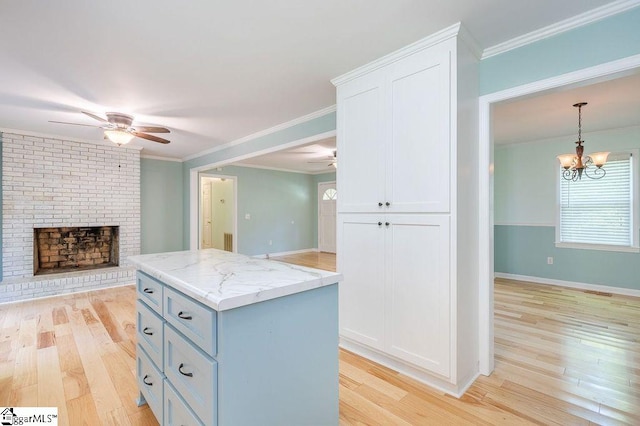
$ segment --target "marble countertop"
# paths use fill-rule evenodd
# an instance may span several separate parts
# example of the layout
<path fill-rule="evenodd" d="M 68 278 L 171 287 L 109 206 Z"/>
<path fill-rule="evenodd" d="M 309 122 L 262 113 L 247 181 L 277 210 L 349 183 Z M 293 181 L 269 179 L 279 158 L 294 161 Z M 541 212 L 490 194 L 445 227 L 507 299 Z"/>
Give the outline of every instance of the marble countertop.
<path fill-rule="evenodd" d="M 140 270 L 185 294 L 218 311 L 231 309 L 337 283 L 342 280 L 342 275 L 338 273 L 310 268 L 264 259 L 259 259 L 215 249 L 197 250 L 141 255 L 129 257 L 129 261 Z"/>

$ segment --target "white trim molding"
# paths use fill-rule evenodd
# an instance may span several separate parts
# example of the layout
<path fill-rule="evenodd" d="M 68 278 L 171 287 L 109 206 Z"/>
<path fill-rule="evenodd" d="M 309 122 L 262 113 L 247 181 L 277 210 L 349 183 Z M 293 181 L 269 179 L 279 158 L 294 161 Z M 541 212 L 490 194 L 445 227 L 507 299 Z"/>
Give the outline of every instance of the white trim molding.
<path fill-rule="evenodd" d="M 506 52 L 574 29 L 606 18 L 640 6 L 640 0 L 618 0 L 564 20 L 498 44 L 484 49 L 481 59 L 486 59 Z"/>
<path fill-rule="evenodd" d="M 182 163 L 183 161 L 182 159 L 173 157 L 164 157 L 160 156 L 150 155 L 141 154 L 140 157 L 146 159 L 174 162 L 178 162 Z"/>
<path fill-rule="evenodd" d="M 187 161 L 209 154 L 216 152 L 265 136 L 312 120 L 326 115 L 336 111 L 336 104 L 289 121 L 246 136 L 228 143 L 221 145 L 184 157 L 182 161 Z"/>
<path fill-rule="evenodd" d="M 518 226 L 537 227 L 555 227 L 555 223 L 505 223 L 499 222 L 501 223 L 494 223 L 495 226 Z"/>
<path fill-rule="evenodd" d="M 496 272 L 494 277 L 531 283 L 545 285 L 551 285 L 582 290 L 604 293 L 610 293 L 627 296 L 640 297 L 640 289 L 633 289 L 603 285 L 583 283 L 536 277 L 505 273 L 500 273 Z"/>

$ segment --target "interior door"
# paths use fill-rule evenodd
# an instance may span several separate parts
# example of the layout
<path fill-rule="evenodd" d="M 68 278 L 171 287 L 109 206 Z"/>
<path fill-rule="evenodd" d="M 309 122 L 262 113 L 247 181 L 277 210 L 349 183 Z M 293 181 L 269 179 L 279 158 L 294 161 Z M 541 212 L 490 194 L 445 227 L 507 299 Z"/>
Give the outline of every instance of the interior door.
<path fill-rule="evenodd" d="M 336 206 L 337 194 L 335 182 L 328 182 L 318 184 L 318 203 L 319 207 L 318 234 L 318 240 L 319 250 L 323 252 L 336 253 Z"/>
<path fill-rule="evenodd" d="M 211 194 L 212 188 L 211 181 L 207 181 L 202 184 L 202 228 L 202 243 L 201 248 L 204 249 L 213 247 L 212 242 L 212 211 Z"/>

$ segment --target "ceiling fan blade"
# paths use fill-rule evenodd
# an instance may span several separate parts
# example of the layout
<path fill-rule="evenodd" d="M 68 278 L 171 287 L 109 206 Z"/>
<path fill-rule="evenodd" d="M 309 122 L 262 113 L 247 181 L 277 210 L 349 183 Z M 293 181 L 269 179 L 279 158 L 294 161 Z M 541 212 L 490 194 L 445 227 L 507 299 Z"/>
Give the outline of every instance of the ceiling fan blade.
<path fill-rule="evenodd" d="M 76 123 L 67 122 L 53 121 L 49 120 L 50 123 L 65 124 L 90 127 L 98 128 L 102 128 L 102 126 L 96 125 L 92 125 Z"/>
<path fill-rule="evenodd" d="M 83 111 L 81 111 L 82 113 L 99 121 L 106 123 L 108 123 L 109 122 L 105 119 L 99 116 L 89 112 Z"/>
<path fill-rule="evenodd" d="M 156 133 L 170 133 L 170 130 L 164 127 L 145 126 L 137 127 L 136 125 L 135 130 L 139 132 Z"/>
<path fill-rule="evenodd" d="M 131 133 L 137 137 L 144 139 L 150 140 L 156 142 L 166 144 L 170 143 L 170 141 L 169 140 L 158 137 L 144 133 L 143 133 L 136 131 L 132 131 Z"/>

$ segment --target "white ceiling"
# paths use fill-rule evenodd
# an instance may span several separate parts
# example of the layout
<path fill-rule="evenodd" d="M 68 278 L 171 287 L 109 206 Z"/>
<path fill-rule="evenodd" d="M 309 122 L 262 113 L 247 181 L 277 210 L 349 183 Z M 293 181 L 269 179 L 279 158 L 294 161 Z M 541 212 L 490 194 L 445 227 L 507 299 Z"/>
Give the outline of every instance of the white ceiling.
<path fill-rule="evenodd" d="M 461 20 L 483 49 L 611 2 L 607 0 L 354 0 L 194 1 L 152 0 L 88 2 L 84 0 L 47 1 L 23 0 L 0 2 L 0 127 L 96 141 L 103 137 L 100 129 L 47 123 L 51 120 L 96 124 L 78 111 L 85 110 L 100 114 L 113 110 L 135 115 L 137 124 L 168 126 L 171 130 L 169 146 L 138 139 L 131 143 L 144 149 L 143 154 L 179 158 L 183 158 L 335 104 L 335 91 L 329 80 Z"/>
<path fill-rule="evenodd" d="M 496 105 L 493 111 L 493 135 L 495 144 L 509 144 L 541 140 L 560 136 L 571 135 L 577 140 L 578 122 L 578 109 L 572 106 L 579 102 L 589 102 L 582 109 L 582 127 L 583 133 L 640 125 L 640 72 L 628 76 L 575 88 L 566 89 L 502 103 Z"/>
<path fill-rule="evenodd" d="M 336 147 L 336 138 L 333 137 L 314 142 L 310 144 L 286 150 L 251 158 L 235 164 L 237 165 L 258 167 L 279 170 L 317 174 L 335 172 L 333 164 L 338 158 L 333 156 Z"/>

